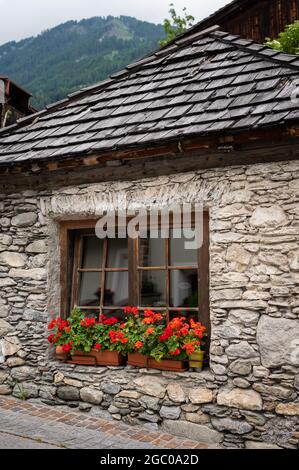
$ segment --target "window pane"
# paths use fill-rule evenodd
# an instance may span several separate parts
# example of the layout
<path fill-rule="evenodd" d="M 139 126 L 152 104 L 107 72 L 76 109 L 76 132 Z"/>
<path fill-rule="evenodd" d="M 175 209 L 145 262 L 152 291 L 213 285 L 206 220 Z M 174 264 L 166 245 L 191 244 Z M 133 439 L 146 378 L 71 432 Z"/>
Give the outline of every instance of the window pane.
<path fill-rule="evenodd" d="M 141 302 L 141 306 L 153 307 L 158 306 L 166 306 L 166 271 L 140 271 L 140 280 L 141 290 L 140 294 Z"/>
<path fill-rule="evenodd" d="M 124 306 L 128 305 L 128 272 L 106 272 L 106 277 L 104 299 L 104 306 Z"/>
<path fill-rule="evenodd" d="M 83 238 L 82 251 L 82 268 L 87 269 L 98 269 L 102 267 L 103 240 L 100 239 L 94 236 L 87 236 Z"/>
<path fill-rule="evenodd" d="M 85 307 L 92 306 L 98 306 L 100 303 L 100 289 L 101 273 L 97 272 L 85 273 L 81 273 L 80 278 L 79 299 L 78 304 Z"/>
<path fill-rule="evenodd" d="M 119 268 L 128 267 L 128 243 L 127 239 L 108 239 L 108 250 L 107 267 L 112 268 Z"/>
<path fill-rule="evenodd" d="M 170 272 L 170 307 L 198 307 L 198 274 L 196 269 L 192 270 L 174 270 Z"/>
<path fill-rule="evenodd" d="M 197 249 L 190 249 L 184 244 L 187 242 L 193 241 L 194 234 L 191 229 L 184 229 L 184 232 L 179 229 L 174 229 L 170 231 L 170 266 L 190 266 L 197 265 Z M 179 237 L 181 238 L 174 238 Z"/>
<path fill-rule="evenodd" d="M 160 239 L 149 238 L 147 239 L 140 239 L 139 248 L 139 262 L 141 267 L 165 266 L 166 262 L 165 239 Z"/>

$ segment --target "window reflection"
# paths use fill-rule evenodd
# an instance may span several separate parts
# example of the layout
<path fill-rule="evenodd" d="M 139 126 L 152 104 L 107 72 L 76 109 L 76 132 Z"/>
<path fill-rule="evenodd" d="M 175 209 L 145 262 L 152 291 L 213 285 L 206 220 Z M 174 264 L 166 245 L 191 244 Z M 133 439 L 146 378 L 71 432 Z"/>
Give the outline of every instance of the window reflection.
<path fill-rule="evenodd" d="M 198 277 L 197 270 L 195 269 L 193 270 L 175 270 L 171 271 L 170 276 L 170 307 L 198 307 Z"/>
<path fill-rule="evenodd" d="M 128 268 L 128 243 L 127 239 L 119 239 L 108 239 L 108 250 L 107 267 L 112 268 Z"/>
<path fill-rule="evenodd" d="M 151 307 L 160 306 L 166 306 L 166 271 L 140 271 L 141 283 L 141 290 L 140 294 L 141 302 L 141 306 L 153 306 Z"/>
<path fill-rule="evenodd" d="M 80 274 L 80 278 L 81 276 L 80 284 L 78 304 L 85 307 L 92 306 L 98 306 L 100 303 L 100 291 L 101 273 L 97 272 L 85 272 Z"/>
<path fill-rule="evenodd" d="M 106 277 L 104 297 L 104 306 L 124 306 L 128 305 L 128 272 L 106 272 Z"/>
<path fill-rule="evenodd" d="M 139 259 L 139 263 L 141 267 L 165 266 L 166 262 L 165 239 L 157 238 L 158 239 L 151 238 L 147 239 L 140 239 Z"/>
<path fill-rule="evenodd" d="M 82 251 L 82 262 L 81 267 L 85 269 L 98 269 L 102 267 L 103 240 L 101 240 L 95 236 L 83 236 Z"/>
<path fill-rule="evenodd" d="M 197 266 L 197 250 L 188 248 L 186 242 L 193 241 L 194 236 L 194 232 L 190 229 L 185 229 L 182 231 L 179 229 L 174 229 L 170 231 L 170 266 Z M 174 238 L 179 237 L 181 238 Z"/>

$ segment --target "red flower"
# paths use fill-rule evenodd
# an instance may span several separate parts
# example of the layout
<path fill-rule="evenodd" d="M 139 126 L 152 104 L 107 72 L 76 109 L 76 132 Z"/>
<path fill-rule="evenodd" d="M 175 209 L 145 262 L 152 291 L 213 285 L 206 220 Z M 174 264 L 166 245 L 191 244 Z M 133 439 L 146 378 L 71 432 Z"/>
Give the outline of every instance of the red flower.
<path fill-rule="evenodd" d="M 94 347 L 96 350 L 100 350 L 102 348 L 101 344 L 97 343 L 94 345 Z"/>
<path fill-rule="evenodd" d="M 154 333 L 155 329 L 152 327 L 150 327 L 148 328 L 147 329 L 145 334 L 147 335 L 151 335 L 150 334 Z"/>
<path fill-rule="evenodd" d="M 128 341 L 128 338 L 123 338 L 122 340 L 121 338 L 121 343 L 124 344 L 128 343 L 129 339 Z"/>
<path fill-rule="evenodd" d="M 62 347 L 63 351 L 65 352 L 69 352 L 71 350 L 72 346 L 72 342 L 68 343 L 65 343 Z"/>
<path fill-rule="evenodd" d="M 143 346 L 143 342 L 139 341 L 138 340 L 135 344 L 135 348 L 138 349 L 139 349 Z"/>
<path fill-rule="evenodd" d="M 175 356 L 180 354 L 181 352 L 180 348 L 177 348 L 175 351 L 170 353 L 171 355 Z"/>
<path fill-rule="evenodd" d="M 116 319 L 115 317 L 110 317 L 112 318 L 103 321 L 103 324 L 113 326 L 114 324 L 118 323 L 117 317 Z"/>
<path fill-rule="evenodd" d="M 162 342 L 167 341 L 172 335 L 173 337 L 173 331 L 169 324 L 165 329 L 163 333 L 159 338 L 159 341 Z"/>
<path fill-rule="evenodd" d="M 70 333 L 71 332 L 71 328 L 70 327 L 66 327 L 65 330 L 66 333 Z"/>
<path fill-rule="evenodd" d="M 56 342 L 56 338 L 54 334 L 52 334 L 48 336 L 48 341 L 52 344 L 54 344 Z"/>
<path fill-rule="evenodd" d="M 127 306 L 124 309 L 124 313 L 127 314 L 131 314 L 137 316 L 139 313 L 139 311 L 137 307 L 133 307 Z"/>

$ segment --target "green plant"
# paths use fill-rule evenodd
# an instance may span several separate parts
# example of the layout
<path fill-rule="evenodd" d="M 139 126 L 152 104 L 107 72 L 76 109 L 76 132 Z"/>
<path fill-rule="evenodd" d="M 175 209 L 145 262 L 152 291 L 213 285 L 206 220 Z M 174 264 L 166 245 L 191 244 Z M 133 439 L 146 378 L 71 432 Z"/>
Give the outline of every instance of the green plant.
<path fill-rule="evenodd" d="M 163 23 L 164 29 L 166 35 L 166 39 L 160 41 L 159 44 L 162 47 L 166 45 L 176 37 L 181 34 L 185 32 L 194 24 L 195 18 L 191 15 L 187 13 L 187 9 L 183 7 L 183 16 L 179 16 L 176 11 L 172 2 L 170 5 L 169 13 L 171 18 L 169 19 L 165 19 Z"/>
<path fill-rule="evenodd" d="M 23 384 L 21 384 L 17 381 L 16 380 L 16 385 L 18 389 L 18 394 L 17 398 L 18 398 L 23 401 L 26 401 L 28 399 L 29 395 L 29 394 L 24 388 Z"/>
<path fill-rule="evenodd" d="M 299 19 L 292 24 L 287 25 L 284 31 L 280 33 L 277 39 L 266 38 L 266 42 L 265 45 L 275 50 L 291 54 L 299 54 Z"/>

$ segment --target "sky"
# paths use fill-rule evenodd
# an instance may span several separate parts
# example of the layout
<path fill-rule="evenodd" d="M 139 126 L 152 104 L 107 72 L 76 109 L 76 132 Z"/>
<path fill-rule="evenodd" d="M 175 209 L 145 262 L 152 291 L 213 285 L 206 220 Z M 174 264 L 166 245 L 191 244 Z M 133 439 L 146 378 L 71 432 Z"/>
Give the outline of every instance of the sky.
<path fill-rule="evenodd" d="M 93 16 L 104 16 L 111 15 L 115 16 L 124 15 L 133 16 L 139 19 L 157 23 L 161 23 L 165 17 L 168 17 L 169 4 L 172 0 L 0 0 L 0 44 L 13 40 L 19 40 L 30 36 L 34 36 L 47 29 L 69 20 L 79 20 L 83 18 L 89 18 Z M 185 5 L 188 12 L 194 16 L 198 22 L 232 0 L 173 0 L 174 6 L 179 13 Z"/>

